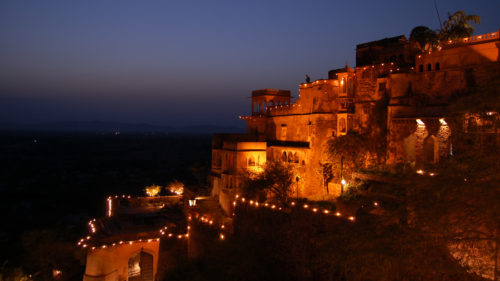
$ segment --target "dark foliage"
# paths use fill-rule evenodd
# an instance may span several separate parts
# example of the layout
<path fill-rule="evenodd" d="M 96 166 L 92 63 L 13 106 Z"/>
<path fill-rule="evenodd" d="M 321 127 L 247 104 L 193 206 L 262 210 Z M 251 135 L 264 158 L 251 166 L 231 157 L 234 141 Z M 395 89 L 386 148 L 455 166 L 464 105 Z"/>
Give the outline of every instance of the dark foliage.
<path fill-rule="evenodd" d="M 290 198 L 292 185 L 295 179 L 295 175 L 293 168 L 290 164 L 278 161 L 267 161 L 262 172 L 258 173 L 249 173 L 242 176 L 243 184 L 243 194 L 248 197 L 253 198 L 260 198 L 264 199 L 265 195 L 269 195 L 273 201 L 286 205 Z"/>
<path fill-rule="evenodd" d="M 215 241 L 207 245 L 206 255 L 194 261 L 186 261 L 183 266 L 170 272 L 164 280 L 347 280 L 475 280 L 451 259 L 444 248 L 415 230 L 399 224 L 385 224 L 369 214 L 359 217 L 359 221 L 354 223 L 334 216 L 327 217 L 314 214 L 301 208 L 293 208 L 287 213 L 242 206 L 237 208 L 235 222 L 235 233 L 225 241 Z"/>

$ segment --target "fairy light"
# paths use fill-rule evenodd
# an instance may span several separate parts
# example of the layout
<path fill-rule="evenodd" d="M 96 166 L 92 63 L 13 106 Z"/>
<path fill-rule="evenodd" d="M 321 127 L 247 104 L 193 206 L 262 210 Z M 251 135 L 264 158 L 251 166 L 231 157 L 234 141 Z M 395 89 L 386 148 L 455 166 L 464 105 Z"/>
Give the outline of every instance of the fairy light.
<path fill-rule="evenodd" d="M 112 215 L 112 201 L 111 197 L 108 197 L 107 201 L 108 205 L 108 217 L 111 217 Z"/>

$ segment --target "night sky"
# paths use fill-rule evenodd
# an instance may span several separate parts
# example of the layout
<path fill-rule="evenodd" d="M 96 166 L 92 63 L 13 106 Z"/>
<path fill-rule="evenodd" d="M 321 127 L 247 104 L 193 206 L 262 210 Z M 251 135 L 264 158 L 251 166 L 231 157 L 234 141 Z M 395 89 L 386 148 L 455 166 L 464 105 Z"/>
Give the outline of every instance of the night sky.
<path fill-rule="evenodd" d="M 86 0 L 82 1 L 22 0 L 1 0 L 0 8 L 0 123 L 26 123 L 99 120 L 181 126 L 207 124 L 245 126 L 237 115 L 248 114 L 250 107 L 249 97 L 253 89 L 268 88 L 289 89 L 295 97 L 306 73 L 313 79 L 326 78 L 328 69 L 343 67 L 347 60 L 350 66 L 355 66 L 355 44 L 403 34 L 408 36 L 413 27 L 422 24 L 438 30 L 439 24 L 432 0 L 411 1 L 407 0 L 357 1 L 275 1 L 271 0 L 193 1 Z M 438 0 L 438 7 L 443 21 L 448 13 L 460 10 L 481 16 L 482 24 L 476 27 L 476 34 L 497 31 L 500 27 L 500 0 Z"/>

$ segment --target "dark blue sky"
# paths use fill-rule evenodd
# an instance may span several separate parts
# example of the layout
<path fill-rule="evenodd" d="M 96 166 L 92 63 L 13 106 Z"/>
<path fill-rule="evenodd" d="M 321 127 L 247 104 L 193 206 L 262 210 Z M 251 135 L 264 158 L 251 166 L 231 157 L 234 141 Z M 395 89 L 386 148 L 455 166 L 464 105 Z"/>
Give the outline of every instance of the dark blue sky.
<path fill-rule="evenodd" d="M 408 35 L 414 26 L 426 25 L 434 29 L 440 28 L 432 0 L 301 1 L 245 0 L 219 1 L 95 0 L 76 1 L 28 0 L 1 0 L 0 6 L 0 122 L 41 122 L 103 120 L 127 122 L 144 122 L 161 125 L 191 125 L 195 124 L 244 125 L 236 116 L 249 113 L 250 105 L 248 98 L 252 89 L 269 88 L 290 89 L 295 96 L 306 72 L 314 79 L 326 77 L 329 69 L 343 67 L 347 59 L 354 66 L 356 44 L 402 34 Z M 448 11 L 464 10 L 481 16 L 482 22 L 476 29 L 476 34 L 496 31 L 500 26 L 500 0 L 438 0 L 438 7 L 443 21 Z"/>

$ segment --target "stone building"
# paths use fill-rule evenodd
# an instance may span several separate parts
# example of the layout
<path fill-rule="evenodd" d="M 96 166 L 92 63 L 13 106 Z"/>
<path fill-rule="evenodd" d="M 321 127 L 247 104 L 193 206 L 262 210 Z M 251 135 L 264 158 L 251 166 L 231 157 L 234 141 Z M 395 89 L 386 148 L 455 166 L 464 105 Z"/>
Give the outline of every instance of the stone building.
<path fill-rule="evenodd" d="M 100 218 L 89 221 L 89 235 L 79 241 L 78 245 L 87 251 L 85 272 L 82 281 L 148 281 L 161 280 L 165 271 L 176 266 L 179 258 L 186 254 L 188 246 L 187 240 L 188 236 L 186 218 L 183 211 L 183 198 L 178 196 L 144 197 L 116 196 L 107 198 L 107 213 L 105 217 Z"/>
<path fill-rule="evenodd" d="M 356 57 L 357 61 L 354 69 L 347 66 L 329 71 L 328 78 L 300 84 L 300 93 L 293 103 L 290 91 L 271 89 L 253 90 L 251 100 L 251 115 L 240 117 L 247 122 L 247 134 L 217 134 L 213 136 L 211 179 L 212 192 L 226 212 L 230 212 L 231 200 L 241 186 L 240 174 L 247 169 L 258 171 L 269 160 L 289 162 L 294 168 L 297 182 L 296 195 L 310 199 L 331 198 L 340 194 L 340 181 L 325 182 L 320 171 L 322 164 L 329 161 L 325 151 L 328 140 L 353 132 L 382 131 L 386 145 L 385 164 L 392 166 L 403 164 L 419 169 L 435 163 L 453 153 L 454 147 L 449 132 L 480 126 L 483 132 L 490 133 L 497 142 L 500 129 L 476 116 L 458 119 L 449 117 L 448 106 L 455 95 L 493 78 L 500 69 L 500 40 L 499 31 L 443 43 L 436 51 L 425 53 L 416 51 L 404 35 L 357 45 Z M 378 129 L 373 126 L 374 111 L 377 104 L 385 100 L 383 107 L 385 124 Z M 487 113 L 498 119 L 498 112 Z"/>

